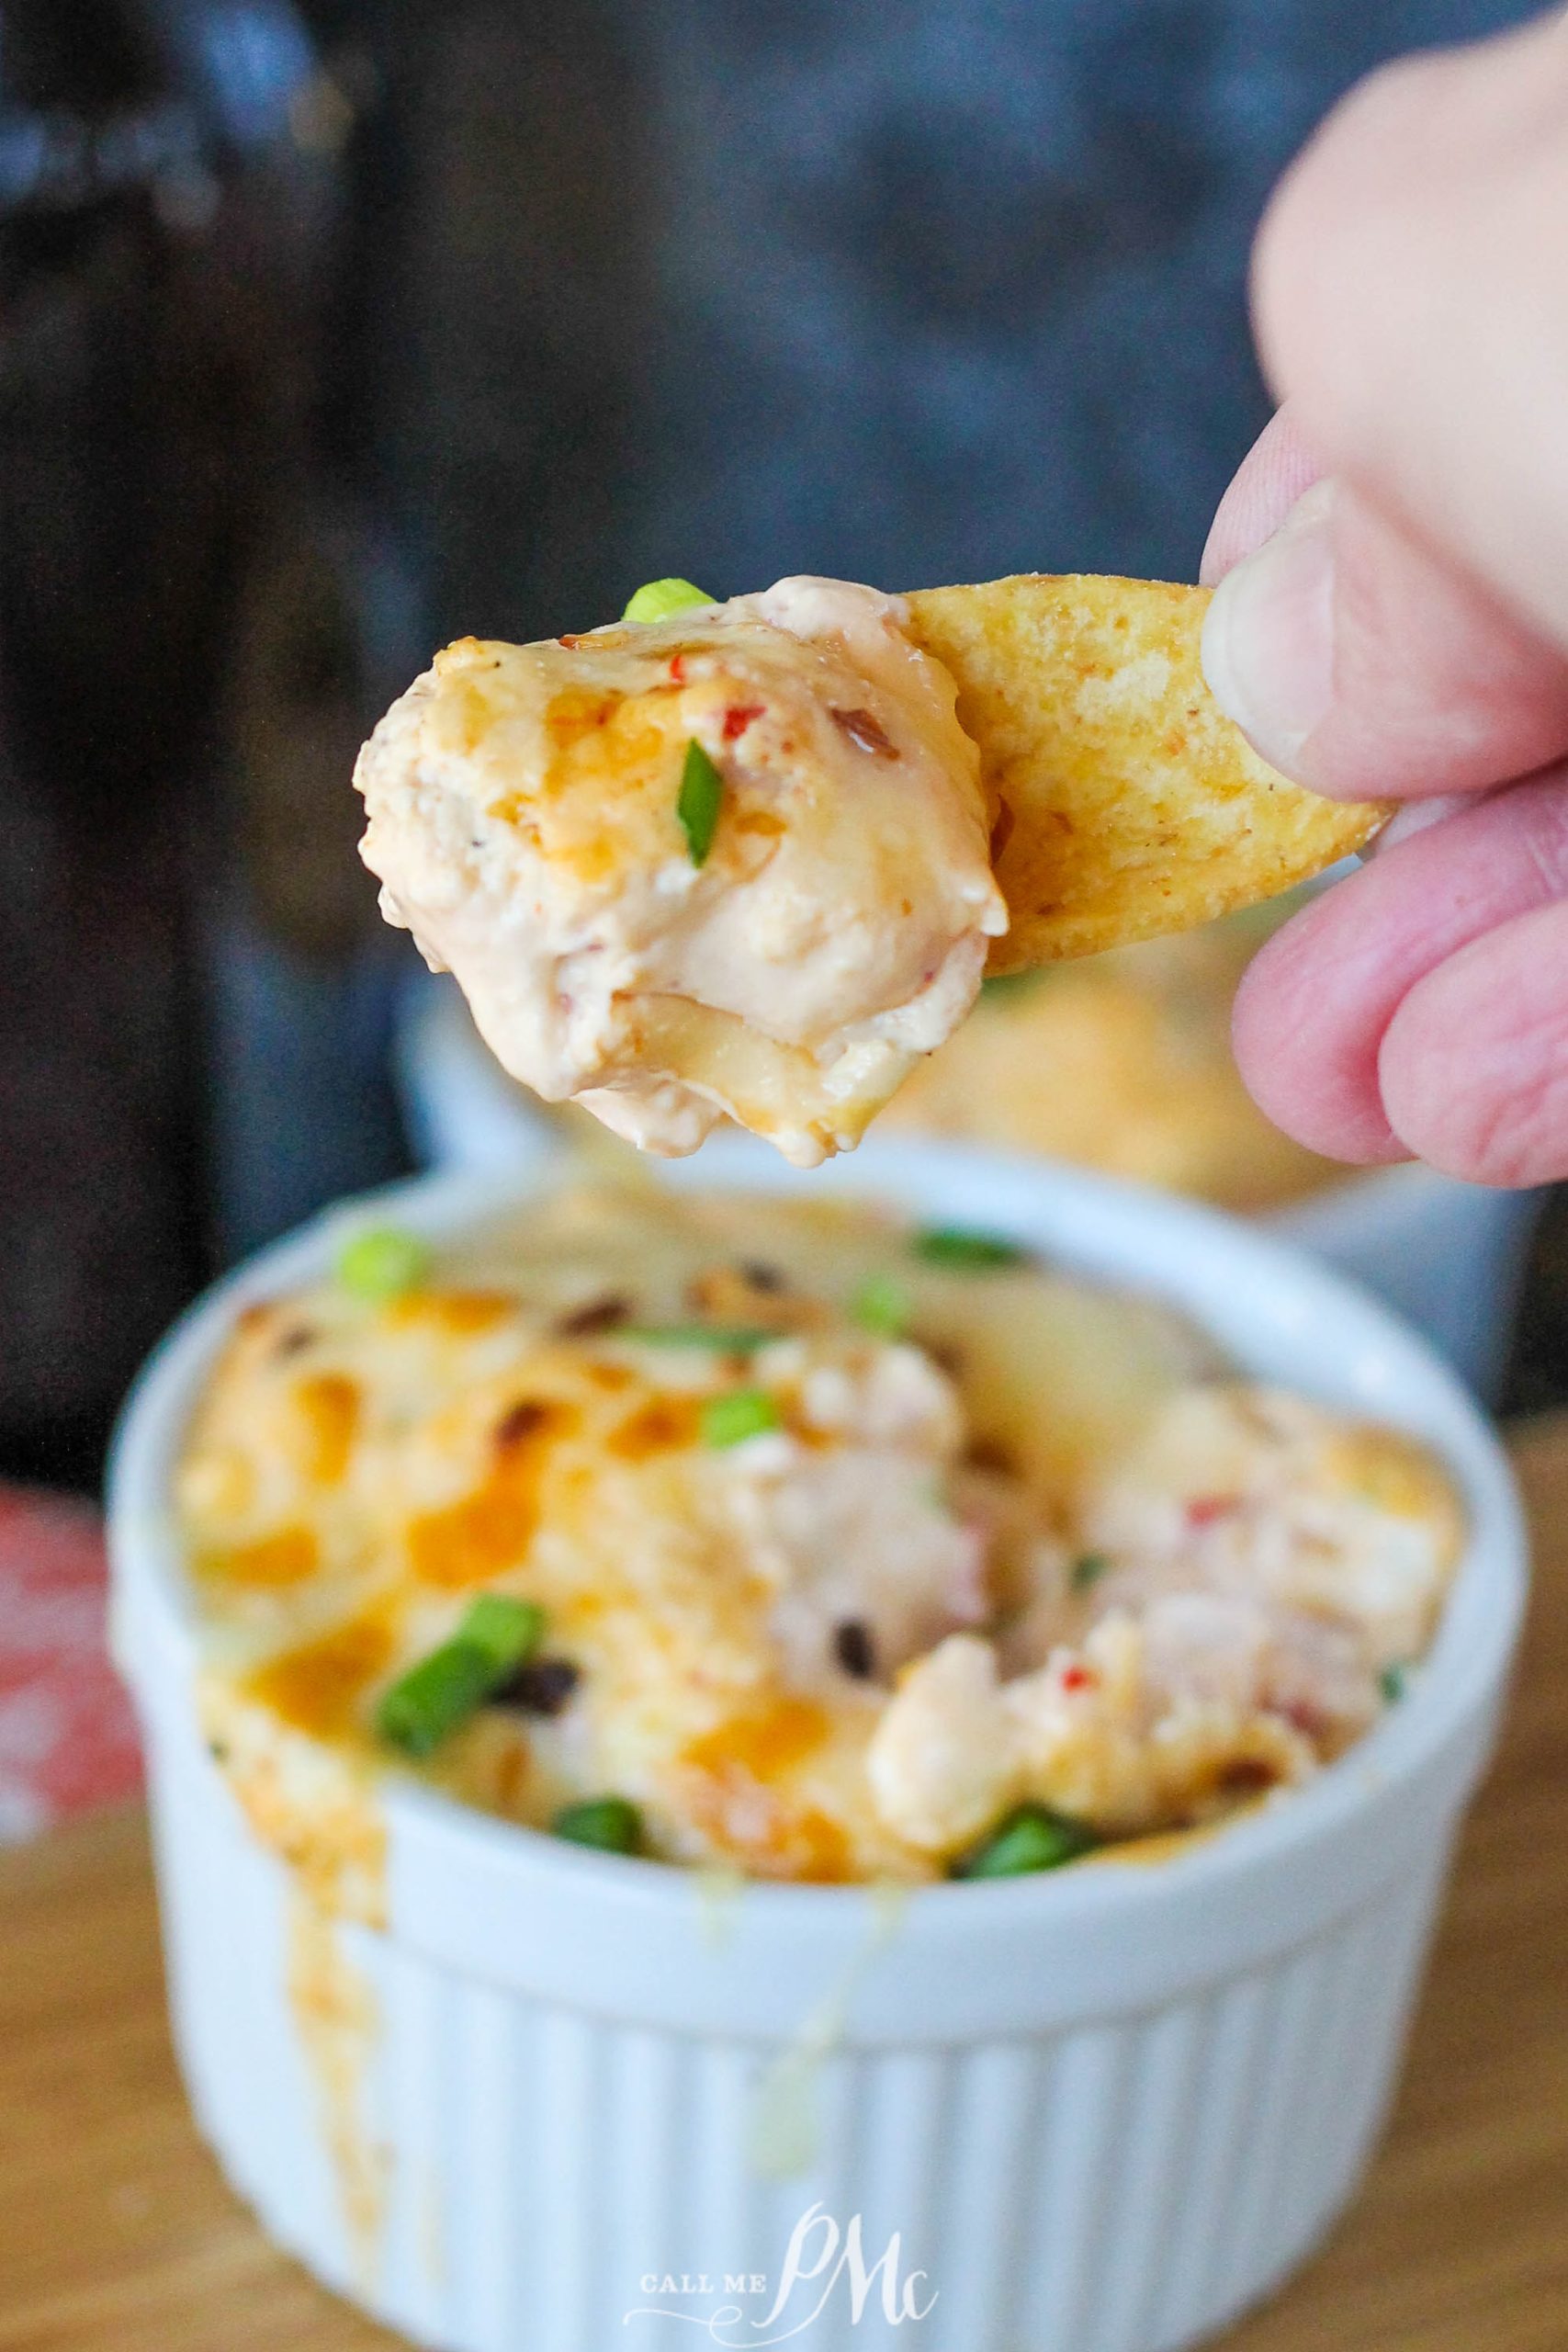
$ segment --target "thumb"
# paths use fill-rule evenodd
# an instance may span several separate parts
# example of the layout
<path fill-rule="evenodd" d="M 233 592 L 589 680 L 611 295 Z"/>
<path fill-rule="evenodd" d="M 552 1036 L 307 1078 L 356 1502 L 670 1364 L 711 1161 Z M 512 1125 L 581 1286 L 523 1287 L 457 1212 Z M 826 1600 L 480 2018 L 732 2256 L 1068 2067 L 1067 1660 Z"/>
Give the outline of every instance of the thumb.
<path fill-rule="evenodd" d="M 1214 696 L 1267 761 L 1302 783 L 1329 795 L 1358 798 L 1470 791 L 1529 774 L 1568 752 L 1568 653 L 1529 632 L 1484 589 L 1396 525 L 1348 484 L 1325 478 L 1306 490 L 1271 537 L 1226 573 L 1214 593 L 1203 635 L 1203 667 Z"/>

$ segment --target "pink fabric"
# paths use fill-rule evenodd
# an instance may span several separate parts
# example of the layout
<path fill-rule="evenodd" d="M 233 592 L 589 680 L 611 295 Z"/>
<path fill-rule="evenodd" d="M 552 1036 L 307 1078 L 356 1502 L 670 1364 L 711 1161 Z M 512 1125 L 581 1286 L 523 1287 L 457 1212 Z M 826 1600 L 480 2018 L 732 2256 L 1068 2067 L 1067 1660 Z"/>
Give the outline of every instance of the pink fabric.
<path fill-rule="evenodd" d="M 81 1810 L 135 1793 L 141 1778 L 132 1711 L 108 1660 L 106 1640 L 107 1566 L 101 1520 L 88 1504 L 35 1490 L 0 1487 L 0 1842 L 27 1838 Z"/>

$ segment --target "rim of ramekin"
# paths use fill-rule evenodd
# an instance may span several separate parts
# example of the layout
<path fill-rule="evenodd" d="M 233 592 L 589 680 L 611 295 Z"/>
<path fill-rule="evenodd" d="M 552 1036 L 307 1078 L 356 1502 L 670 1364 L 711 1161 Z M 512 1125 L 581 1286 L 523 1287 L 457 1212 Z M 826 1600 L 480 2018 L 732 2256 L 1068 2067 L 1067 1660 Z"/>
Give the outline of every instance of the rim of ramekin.
<path fill-rule="evenodd" d="M 1469 1538 L 1437 1639 L 1402 1701 L 1332 1767 L 1211 1837 L 1192 1838 L 1150 1866 L 1105 1864 L 1006 1881 L 923 1883 L 908 1891 L 926 1939 L 941 1943 L 987 1928 L 1134 1917 L 1185 1894 L 1201 1894 L 1318 1843 L 1422 1773 L 1489 1708 L 1505 1679 L 1524 1611 L 1528 1580 L 1525 1528 L 1511 1469 L 1483 1413 L 1430 1345 L 1359 1284 L 1258 1228 L 1185 1200 L 1040 1160 L 953 1145 L 905 1141 L 863 1146 L 855 1161 L 814 1171 L 806 1183 L 1010 1229 L 1050 1259 L 1170 1302 L 1206 1329 L 1229 1320 L 1221 1345 L 1247 1363 L 1235 1328 L 1236 1303 L 1262 1290 L 1272 1299 L 1274 1319 L 1339 1317 L 1348 1341 L 1381 1348 L 1390 1395 L 1378 1409 L 1346 1385 L 1311 1385 L 1333 1402 L 1357 1404 L 1427 1437 L 1457 1480 L 1469 1517 Z M 239 1309 L 321 1271 L 345 1229 L 389 1216 L 435 1238 L 504 1212 L 562 1181 L 557 1169 L 526 1180 L 466 1172 L 420 1175 L 344 1201 L 249 1259 L 195 1301 L 150 1355 L 126 1400 L 111 1451 L 107 1504 L 117 1577 L 153 1590 L 195 1657 L 195 1628 L 168 1493 L 168 1476 L 203 1374 Z M 693 1871 L 679 1865 L 591 1853 L 389 1772 L 379 1795 L 386 1813 L 488 1860 L 608 1892 L 627 1916 L 690 1905 Z M 868 1888 L 746 1880 L 736 1892 L 760 1927 L 798 1935 L 863 1905 Z M 785 1194 L 802 1187 L 800 1173 L 739 1145 L 660 1171 L 677 1185 Z M 1217 1256 L 1225 1261 L 1226 1318 L 1198 1306 L 1170 1269 Z M 976 1187 L 1030 1202 L 1019 1217 L 972 1202 Z M 1241 1310 L 1261 1335 L 1267 1317 L 1251 1304 Z M 1106 1263 L 1095 1236 L 1118 1242 Z"/>

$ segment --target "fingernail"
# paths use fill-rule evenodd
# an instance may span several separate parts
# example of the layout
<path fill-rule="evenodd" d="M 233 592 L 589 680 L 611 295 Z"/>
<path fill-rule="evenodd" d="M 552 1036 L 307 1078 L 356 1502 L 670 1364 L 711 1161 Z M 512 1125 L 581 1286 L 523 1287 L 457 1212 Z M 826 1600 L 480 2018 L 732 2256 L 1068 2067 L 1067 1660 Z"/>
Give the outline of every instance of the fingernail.
<path fill-rule="evenodd" d="M 1335 485 L 1324 479 L 1307 490 L 1272 537 L 1228 573 L 1214 592 L 1202 631 L 1201 660 L 1208 684 L 1222 709 L 1240 727 L 1263 758 L 1286 773 L 1293 773 L 1303 747 L 1327 712 L 1333 689 L 1333 560 L 1330 521 Z"/>

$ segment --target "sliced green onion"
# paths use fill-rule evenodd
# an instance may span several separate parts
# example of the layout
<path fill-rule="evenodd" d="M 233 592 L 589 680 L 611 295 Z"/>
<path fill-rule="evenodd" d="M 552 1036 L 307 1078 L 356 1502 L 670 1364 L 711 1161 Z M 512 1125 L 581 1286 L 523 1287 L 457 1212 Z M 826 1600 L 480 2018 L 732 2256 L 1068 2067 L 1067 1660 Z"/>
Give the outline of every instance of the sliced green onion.
<path fill-rule="evenodd" d="M 500 1593 L 486 1593 L 474 1600 L 460 1624 L 456 1638 L 475 1645 L 491 1659 L 500 1674 L 508 1674 L 536 1650 L 544 1631 L 545 1612 L 537 1603 Z"/>
<path fill-rule="evenodd" d="M 1380 1690 L 1386 1704 L 1393 1705 L 1404 1696 L 1407 1686 L 1407 1669 L 1400 1663 L 1392 1663 L 1383 1668 L 1379 1677 Z"/>
<path fill-rule="evenodd" d="M 701 1408 L 700 1425 L 703 1442 L 712 1449 L 726 1449 L 759 1434 L 777 1430 L 782 1420 L 776 1399 L 764 1388 L 750 1388 L 705 1398 Z"/>
<path fill-rule="evenodd" d="M 414 1758 L 423 1759 L 476 1712 L 497 1679 L 492 1662 L 478 1645 L 455 1640 L 428 1654 L 383 1693 L 376 1712 L 376 1726 L 381 1736 Z"/>
<path fill-rule="evenodd" d="M 412 1666 L 383 1693 L 376 1710 L 375 1725 L 380 1736 L 415 1758 L 424 1758 L 477 1711 L 492 1690 L 503 1684 L 536 1646 L 543 1632 L 544 1612 L 535 1604 L 494 1594 L 481 1596 L 471 1604 L 454 1636 Z"/>
<path fill-rule="evenodd" d="M 913 1304 L 906 1288 L 891 1274 L 881 1273 L 871 1276 L 862 1286 L 851 1303 L 851 1314 L 861 1328 L 879 1338 L 897 1339 L 908 1329 Z"/>
<path fill-rule="evenodd" d="M 552 1834 L 562 1839 L 604 1851 L 633 1856 L 642 1850 L 644 1841 L 643 1824 L 639 1809 L 628 1800 L 612 1795 L 570 1804 L 558 1811 L 551 1822 Z"/>
<path fill-rule="evenodd" d="M 677 816 L 685 833 L 692 863 L 700 869 L 708 856 L 717 825 L 724 795 L 724 778 L 704 746 L 694 738 L 687 744 L 677 803 Z"/>
<path fill-rule="evenodd" d="M 964 1879 L 1006 1877 L 1055 1869 L 1077 1859 L 1102 1842 L 1085 1825 L 1055 1814 L 1037 1804 L 1022 1804 L 1008 1815 L 987 1838 L 953 1866 L 953 1876 Z"/>
<path fill-rule="evenodd" d="M 927 1262 L 954 1269 L 984 1269 L 1009 1266 L 1023 1261 L 1029 1253 L 1020 1245 L 999 1234 L 953 1226 L 925 1227 L 915 1236 L 912 1245 L 915 1255 Z"/>
<path fill-rule="evenodd" d="M 373 1304 L 384 1304 L 418 1286 L 428 1274 L 433 1261 L 431 1250 L 418 1236 L 399 1227 L 366 1227 L 347 1238 L 339 1250 L 334 1266 L 339 1283 L 355 1296 Z"/>
<path fill-rule="evenodd" d="M 1107 1555 L 1100 1553 L 1085 1553 L 1075 1560 L 1069 1572 L 1069 1583 L 1073 1591 L 1081 1592 L 1089 1589 L 1109 1572 L 1111 1564 Z"/>
<path fill-rule="evenodd" d="M 750 1353 L 782 1335 L 759 1327 L 724 1326 L 694 1323 L 664 1325 L 624 1325 L 605 1336 L 619 1343 L 627 1341 L 649 1346 L 703 1349 L 729 1353 Z"/>
<path fill-rule="evenodd" d="M 671 616 L 682 611 L 712 604 L 716 601 L 685 579 L 668 577 L 646 583 L 636 591 L 626 606 L 623 619 L 637 623 L 653 623 Z"/>

